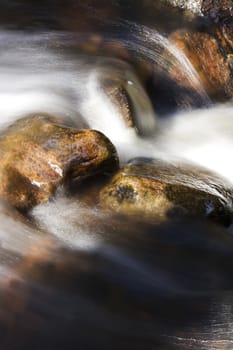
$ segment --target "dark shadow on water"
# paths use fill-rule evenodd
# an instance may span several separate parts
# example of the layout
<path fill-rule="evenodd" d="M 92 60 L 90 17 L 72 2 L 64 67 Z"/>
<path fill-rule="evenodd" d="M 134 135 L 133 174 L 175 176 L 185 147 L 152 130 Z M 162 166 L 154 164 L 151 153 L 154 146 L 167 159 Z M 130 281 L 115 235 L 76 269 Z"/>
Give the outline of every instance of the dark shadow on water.
<path fill-rule="evenodd" d="M 117 230 L 102 234 L 106 242 L 92 251 L 81 251 L 63 248 L 55 243 L 49 243 L 47 253 L 34 256 L 26 256 L 13 268 L 14 276 L 9 271 L 6 283 L 2 284 L 0 309 L 1 349 L 30 349 L 34 348 L 57 349 L 79 347 L 90 349 L 110 348 L 115 349 L 151 349 L 155 347 L 161 349 L 189 349 L 206 349 L 213 349 L 214 333 L 219 338 L 229 342 L 233 337 L 229 327 L 233 320 L 232 311 L 233 239 L 225 229 L 204 223 L 193 221 L 180 221 L 159 225 L 148 225 L 138 224 L 136 229 L 128 230 L 128 234 Z M 197 339 L 194 343 L 189 339 Z M 227 339 L 224 338 L 227 331 Z"/>

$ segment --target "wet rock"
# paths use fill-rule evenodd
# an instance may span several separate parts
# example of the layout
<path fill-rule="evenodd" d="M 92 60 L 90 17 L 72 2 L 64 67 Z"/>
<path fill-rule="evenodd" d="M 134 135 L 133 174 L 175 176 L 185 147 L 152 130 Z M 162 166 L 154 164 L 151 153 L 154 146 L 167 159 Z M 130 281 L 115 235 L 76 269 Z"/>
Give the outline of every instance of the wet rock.
<path fill-rule="evenodd" d="M 41 115 L 36 115 L 21 119 L 4 131 L 1 136 L 0 143 L 1 162 L 0 167 L 0 196 L 13 206 L 24 211 L 40 203 L 46 202 L 55 192 L 59 186 L 73 179 L 82 179 L 100 172 L 111 171 L 115 170 L 118 166 L 118 160 L 115 148 L 107 138 L 99 132 L 92 130 L 79 130 L 70 128 L 60 124 L 57 119 L 49 116 Z"/>
<path fill-rule="evenodd" d="M 189 11 L 193 14 L 197 15 L 201 15 L 201 6 L 202 0 L 166 0 L 166 2 L 175 7 L 180 7 L 178 8 L 184 9 Z"/>
<path fill-rule="evenodd" d="M 190 30 L 179 30 L 173 33 L 170 37 L 171 42 L 187 57 L 193 66 L 196 72 L 195 73 L 201 85 L 210 97 L 220 101 L 233 97 L 233 88 L 231 62 L 231 57 L 232 49 L 229 45 L 225 36 L 222 32 L 221 28 L 214 28 L 214 32 L 209 32 Z M 188 80 L 181 67 L 171 64 L 168 69 L 171 80 L 172 79 L 177 83 L 179 87 L 192 89 L 195 90 L 199 89 L 195 79 L 194 81 Z"/>
<path fill-rule="evenodd" d="M 232 5 L 232 0 L 203 0 L 201 10 L 204 15 L 210 18 L 216 22 L 219 22 L 221 19 L 233 16 Z"/>
<path fill-rule="evenodd" d="M 186 215 L 190 216 L 207 217 L 228 226 L 231 222 L 233 210 L 232 203 L 233 187 L 226 188 L 225 181 L 206 169 L 201 168 L 185 164 L 173 164 L 160 160 L 142 160 L 138 159 L 131 163 L 122 169 L 115 175 L 110 183 L 101 191 L 100 198 L 100 204 L 103 208 L 124 214 L 138 216 L 157 221 L 163 221 L 170 215 L 174 217 Z"/>
<path fill-rule="evenodd" d="M 184 17 L 191 19 L 195 18 L 194 17 L 202 15 L 201 10 L 201 6 L 202 0 L 156 0 L 158 1 L 150 0 L 142 0 L 140 4 L 142 8 L 147 10 L 148 9 L 151 11 L 155 10 L 158 11 L 162 10 L 164 15 L 166 16 L 166 12 L 171 12 L 174 14 L 177 12 L 181 13 Z"/>
<path fill-rule="evenodd" d="M 157 129 L 157 117 L 154 112 L 152 104 L 141 82 L 138 78 L 134 70 L 131 66 L 120 60 L 104 61 L 99 67 L 101 75 L 100 80 L 101 87 L 110 100 L 116 110 L 123 120 L 126 127 L 134 128 L 140 135 L 147 136 L 154 134 Z"/>
<path fill-rule="evenodd" d="M 170 39 L 171 43 L 175 45 L 181 53 L 187 57 L 193 66 L 196 74 L 199 79 L 202 86 L 210 97 L 218 101 L 222 101 L 231 98 L 233 95 L 232 71 L 233 65 L 233 21 L 232 0 L 203 0 L 201 9 L 205 19 L 194 29 L 189 29 L 177 30 L 171 34 Z M 181 68 L 171 63 L 168 69 L 171 78 L 177 83 L 179 87 L 194 90 L 198 90 L 198 85 L 194 86 L 194 81 L 187 78 Z"/>

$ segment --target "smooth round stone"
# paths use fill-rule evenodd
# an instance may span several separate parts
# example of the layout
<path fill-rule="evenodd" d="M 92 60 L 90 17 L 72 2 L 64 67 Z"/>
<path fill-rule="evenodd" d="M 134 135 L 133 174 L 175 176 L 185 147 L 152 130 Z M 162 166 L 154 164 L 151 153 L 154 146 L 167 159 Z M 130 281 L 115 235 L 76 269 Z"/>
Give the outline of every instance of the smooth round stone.
<path fill-rule="evenodd" d="M 59 120 L 53 117 L 44 115 L 34 115 L 19 120 L 12 125 L 2 133 L 0 140 L 0 152 L 1 156 L 0 173 L 0 197 L 4 199 L 13 206 L 24 211 L 36 205 L 47 201 L 55 192 L 59 186 L 68 182 L 74 179 L 80 179 L 100 173 L 115 171 L 118 167 L 118 159 L 116 151 L 113 145 L 102 133 L 92 130 L 79 130 L 67 127 L 59 123 Z"/>
<path fill-rule="evenodd" d="M 175 217 L 186 215 L 190 216 L 207 217 L 227 226 L 232 222 L 232 200 L 233 190 L 232 186 L 226 187 L 226 181 L 208 170 L 187 164 L 179 164 L 169 163 L 161 160 L 141 159 L 136 159 L 122 169 L 113 177 L 111 181 L 100 193 L 100 204 L 102 208 L 123 214 L 136 216 L 158 222 L 165 220 L 169 216 Z"/>

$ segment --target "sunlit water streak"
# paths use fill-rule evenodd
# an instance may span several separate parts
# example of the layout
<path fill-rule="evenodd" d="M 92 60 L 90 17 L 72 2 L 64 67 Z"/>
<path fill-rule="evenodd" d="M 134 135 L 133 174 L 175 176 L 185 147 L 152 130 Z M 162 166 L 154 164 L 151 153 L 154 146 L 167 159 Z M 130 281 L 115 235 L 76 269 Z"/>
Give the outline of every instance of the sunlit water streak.
<path fill-rule="evenodd" d="M 139 25 L 130 22 L 126 22 L 132 33 L 132 39 L 134 43 L 133 47 L 129 39 L 128 45 L 129 49 L 133 50 L 135 56 L 137 57 L 145 58 L 154 65 L 157 69 L 160 68 L 166 74 L 167 67 L 170 66 L 176 67 L 181 69 L 181 72 L 184 72 L 185 79 L 194 87 L 200 96 L 206 104 L 210 103 L 210 99 L 205 91 L 203 87 L 199 76 L 195 69 L 185 54 L 170 41 L 167 37 L 156 30 L 147 26 Z"/>

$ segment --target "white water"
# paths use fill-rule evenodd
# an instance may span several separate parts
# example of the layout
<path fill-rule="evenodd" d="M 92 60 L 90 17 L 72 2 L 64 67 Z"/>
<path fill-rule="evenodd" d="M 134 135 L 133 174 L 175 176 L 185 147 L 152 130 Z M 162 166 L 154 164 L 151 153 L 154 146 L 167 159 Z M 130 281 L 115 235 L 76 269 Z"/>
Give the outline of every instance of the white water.
<path fill-rule="evenodd" d="M 127 129 L 119 112 L 101 88 L 101 79 L 103 72 L 103 60 L 84 57 L 75 58 L 58 50 L 51 50 L 50 46 L 66 39 L 65 35 L 55 34 L 27 35 L 23 33 L 13 33 L 1 31 L 0 38 L 0 124 L 2 129 L 8 124 L 28 113 L 44 112 L 58 115 L 73 120 L 78 127 L 86 126 L 103 131 L 114 143 L 123 162 L 136 156 L 156 157 L 161 156 L 170 159 L 178 157 L 206 166 L 220 173 L 233 183 L 233 176 L 231 163 L 233 148 L 233 106 L 229 104 L 188 112 L 180 112 L 163 121 L 158 121 L 153 136 L 140 138 L 134 129 Z M 12 259 L 12 264 L 17 263 L 17 255 L 27 256 L 32 248 L 37 250 L 39 256 L 43 255 L 43 243 L 47 238 L 42 235 L 48 231 L 64 244 L 76 249 L 88 250 L 99 249 L 103 246 L 101 221 L 105 222 L 108 218 L 96 209 L 87 208 L 75 200 L 66 198 L 60 193 L 52 202 L 34 208 L 33 215 L 40 227 L 40 230 L 33 228 L 14 214 L 9 217 L 9 209 L 0 203 L 0 290 L 7 288 L 13 276 L 13 270 L 8 268 Z M 112 76 L 124 80 L 124 84 L 133 84 L 131 92 L 138 104 L 137 111 L 141 113 L 142 123 L 141 127 L 147 129 L 151 126 L 153 132 L 153 113 L 150 103 L 142 104 L 138 98 L 143 93 L 135 74 L 130 71 L 127 65 L 105 60 L 107 72 L 111 72 Z M 213 349 L 215 345 L 232 347 L 232 331 L 229 325 L 232 320 L 231 309 L 226 315 L 227 334 L 222 343 L 221 339 L 214 343 L 209 339 L 209 334 L 224 336 L 224 328 L 221 323 L 215 328 L 211 326 L 203 329 L 201 334 L 188 335 L 187 339 L 175 336 L 171 337 L 174 344 L 187 344 L 188 348 L 196 344 L 202 349 Z M 123 271 L 129 271 L 125 278 L 130 280 L 132 272 L 137 272 L 134 289 L 140 288 L 142 283 L 140 276 L 153 283 L 158 275 L 152 272 L 139 260 L 131 258 L 122 248 L 115 251 L 109 250 L 103 253 L 110 255 L 117 268 L 123 267 Z M 137 56 L 148 57 L 156 64 L 161 47 L 171 48 L 167 39 L 156 32 L 143 30 L 138 38 Z M 188 61 L 172 48 L 171 53 L 174 57 L 176 64 L 181 64 L 186 71 L 188 77 L 200 91 L 201 98 L 208 103 L 208 99 L 201 87 L 198 77 Z M 84 306 L 84 313 L 80 315 L 83 305 L 76 295 L 74 304 L 79 306 L 77 313 L 81 320 L 90 315 L 92 323 L 96 322 L 99 327 L 103 327 L 103 323 L 95 321 L 102 317 L 101 306 L 95 313 L 87 300 Z M 51 302 L 53 309 L 42 300 L 39 308 L 52 311 L 57 316 L 57 310 Z M 59 317 L 74 315 L 66 306 L 68 298 L 59 305 L 59 309 L 63 306 L 66 312 Z M 54 238 L 49 245 L 50 250 L 59 242 Z M 224 311 L 216 309 L 213 318 Z M 133 263 L 137 264 L 143 270 L 135 269 Z M 57 289 L 53 291 L 55 296 L 61 292 Z M 15 317 L 21 321 L 20 311 Z M 15 290 L 15 299 L 17 305 L 17 290 Z M 153 333 L 158 332 L 156 323 Z M 157 288 L 161 280 L 155 282 Z M 140 323 L 139 334 L 143 328 Z M 50 333 L 50 323 L 47 332 Z M 165 334 L 167 339 L 171 334 Z M 154 49 L 159 46 L 158 52 Z M 125 328 L 130 328 L 128 323 Z M 162 67 L 162 61 L 158 61 Z M 35 293 L 35 299 L 39 296 Z"/>
<path fill-rule="evenodd" d="M 60 50 L 50 48 L 69 39 L 63 34 L 54 33 L 50 34 L 31 35 L 19 33 L 0 31 L 0 125 L 2 129 L 14 120 L 30 113 L 42 112 L 55 114 L 72 120 L 77 127 L 87 127 L 100 130 L 108 136 L 117 148 L 120 158 L 124 162 L 134 157 L 142 156 L 151 157 L 164 157 L 169 159 L 180 158 L 206 166 L 224 176 L 233 183 L 233 175 L 231 162 L 233 149 L 233 124 L 232 120 L 233 106 L 229 105 L 216 106 L 206 109 L 180 113 L 173 115 L 167 120 L 154 123 L 155 117 L 149 100 L 146 95 L 135 74 L 127 64 L 114 60 L 83 56 L 75 57 Z M 99 243 L 99 239 L 88 225 L 88 220 L 82 220 L 86 216 L 87 209 L 71 201 L 67 202 L 59 195 L 57 201 L 39 207 L 34 210 L 34 214 L 42 226 L 65 241 L 84 248 L 94 246 Z M 136 41 L 137 56 L 147 58 L 155 65 L 157 57 L 161 66 L 161 47 L 169 49 L 175 63 L 181 65 L 188 78 L 199 90 L 202 97 L 208 103 L 208 98 L 202 89 L 196 72 L 187 59 L 183 56 L 169 43 L 168 39 L 146 27 L 141 27 L 141 31 L 133 34 L 131 48 Z M 126 128 L 124 120 L 117 109 L 102 88 L 102 79 L 112 79 L 118 86 L 121 82 L 128 91 L 136 108 L 137 118 L 140 118 L 139 128 L 151 131 L 152 136 L 141 138 L 133 128 Z M 83 231 L 83 236 L 75 240 L 76 228 L 79 220 L 79 234 Z M 70 215 L 76 216 L 75 224 L 67 225 Z M 94 217 L 101 214 L 91 212 Z"/>
<path fill-rule="evenodd" d="M 206 105 L 211 104 L 211 101 L 202 84 L 197 71 L 183 52 L 164 35 L 153 28 L 144 25 L 140 25 L 130 22 L 124 22 L 124 26 L 131 31 L 131 39 L 125 42 L 125 44 L 135 57 L 145 60 L 151 64 L 156 70 L 160 70 L 166 79 L 168 68 L 169 66 L 174 68 L 184 74 L 183 79 L 186 80 L 186 84 L 195 90 L 200 100 Z M 132 46 L 132 39 L 134 44 Z"/>
<path fill-rule="evenodd" d="M 172 6 L 178 7 L 189 10 L 193 13 L 199 15 L 201 15 L 201 0 L 167 0 L 168 3 L 174 5 Z"/>

